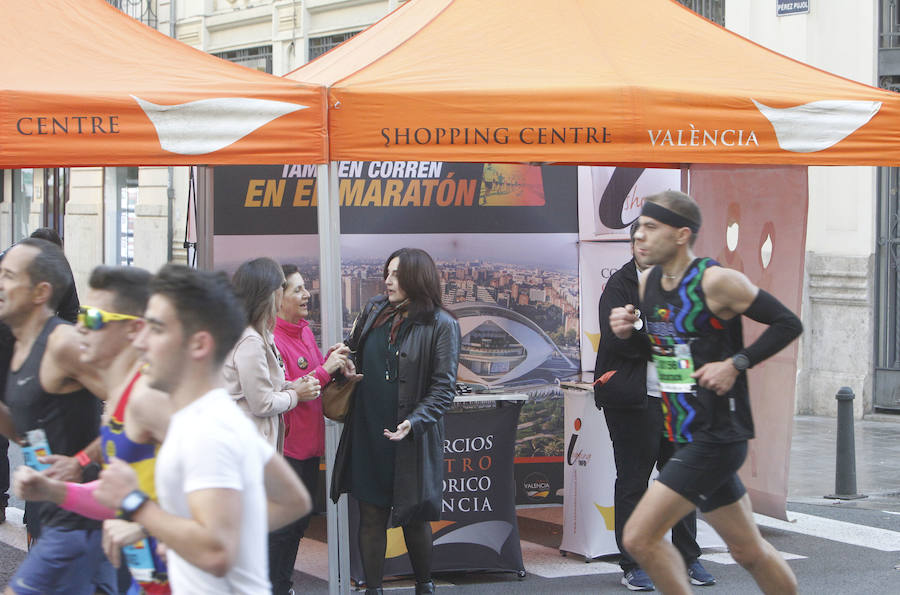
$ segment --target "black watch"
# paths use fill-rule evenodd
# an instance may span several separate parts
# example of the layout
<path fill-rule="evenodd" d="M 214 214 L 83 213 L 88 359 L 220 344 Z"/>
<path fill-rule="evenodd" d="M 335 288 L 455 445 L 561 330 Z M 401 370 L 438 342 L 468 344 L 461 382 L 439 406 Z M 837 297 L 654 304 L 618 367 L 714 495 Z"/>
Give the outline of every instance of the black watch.
<path fill-rule="evenodd" d="M 732 363 L 736 370 L 741 371 L 747 370 L 750 366 L 750 361 L 747 355 L 743 353 L 736 353 L 731 359 Z"/>
<path fill-rule="evenodd" d="M 149 496 L 141 490 L 134 490 L 124 497 L 120 505 L 119 510 L 120 516 L 126 520 L 132 520 L 133 515 L 149 500 Z"/>

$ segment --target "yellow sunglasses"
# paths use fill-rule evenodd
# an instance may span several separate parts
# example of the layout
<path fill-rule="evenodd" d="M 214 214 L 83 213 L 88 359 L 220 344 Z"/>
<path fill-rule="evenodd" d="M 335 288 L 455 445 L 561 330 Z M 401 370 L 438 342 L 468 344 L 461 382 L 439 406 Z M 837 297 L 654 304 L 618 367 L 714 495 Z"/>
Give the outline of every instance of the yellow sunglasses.
<path fill-rule="evenodd" d="M 95 307 L 85 306 L 79 307 L 78 322 L 85 326 L 89 330 L 101 330 L 107 323 L 112 322 L 126 320 L 138 320 L 142 317 L 130 315 L 108 312 Z"/>

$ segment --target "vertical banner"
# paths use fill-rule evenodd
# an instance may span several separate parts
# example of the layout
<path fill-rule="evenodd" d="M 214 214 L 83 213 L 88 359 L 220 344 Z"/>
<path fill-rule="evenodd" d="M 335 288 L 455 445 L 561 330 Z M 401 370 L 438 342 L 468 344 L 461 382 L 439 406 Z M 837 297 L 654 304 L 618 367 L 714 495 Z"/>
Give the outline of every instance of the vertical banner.
<path fill-rule="evenodd" d="M 600 298 L 610 277 L 632 258 L 631 253 L 630 242 L 588 242 L 582 241 L 579 245 L 579 267 L 581 311 L 581 366 L 583 371 L 591 373 L 594 369 L 600 338 L 600 322 L 598 316 L 598 307 Z"/>
<path fill-rule="evenodd" d="M 434 542 L 433 572 L 466 571 L 524 571 L 516 514 L 513 481 L 513 453 L 516 429 L 520 404 L 510 403 L 499 407 L 454 411 L 445 415 L 445 468 L 443 489 L 442 520 L 431 524 Z M 384 576 L 405 576 L 413 574 L 401 527 L 388 529 Z M 358 509 L 354 502 L 351 508 L 351 578 L 358 583 L 365 581 L 357 538 Z"/>
<path fill-rule="evenodd" d="M 799 166 L 731 166 L 693 165 L 690 170 L 690 193 L 702 207 L 703 225 L 694 250 L 699 255 L 713 257 L 724 266 L 741 271 L 757 286 L 771 293 L 794 312 L 799 314 L 801 309 L 808 202 L 807 168 Z M 785 519 L 799 341 L 795 341 L 784 350 L 749 371 L 748 378 L 756 438 L 750 441 L 747 459 L 740 472 L 756 511 L 776 518 Z M 765 327 L 744 317 L 744 344 L 751 344 Z"/>
<path fill-rule="evenodd" d="M 566 442 L 564 520 L 561 550 L 580 554 L 589 559 L 618 552 L 615 536 L 614 511 L 614 489 L 616 473 L 612 452 L 612 447 L 603 414 L 595 405 L 592 391 L 565 390 L 565 436 Z"/>

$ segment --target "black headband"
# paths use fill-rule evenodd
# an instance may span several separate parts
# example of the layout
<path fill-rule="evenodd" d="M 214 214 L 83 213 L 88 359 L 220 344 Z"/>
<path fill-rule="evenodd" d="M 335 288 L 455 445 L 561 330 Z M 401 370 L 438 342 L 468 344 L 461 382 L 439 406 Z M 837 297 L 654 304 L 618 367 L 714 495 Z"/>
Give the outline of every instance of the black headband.
<path fill-rule="evenodd" d="M 646 216 L 668 225 L 678 228 L 688 227 L 694 233 L 698 233 L 701 225 L 657 203 L 646 201 L 643 205 L 641 215 Z"/>

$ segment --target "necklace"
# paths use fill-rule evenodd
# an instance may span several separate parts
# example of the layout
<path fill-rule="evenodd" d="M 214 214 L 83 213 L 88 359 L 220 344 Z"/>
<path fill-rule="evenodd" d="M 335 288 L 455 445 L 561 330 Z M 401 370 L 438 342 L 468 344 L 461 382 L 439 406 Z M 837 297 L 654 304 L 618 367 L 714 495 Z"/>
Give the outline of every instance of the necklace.
<path fill-rule="evenodd" d="M 681 271 L 676 274 L 669 274 L 662 271 L 662 278 L 673 280 L 681 278 L 687 269 L 691 265 L 688 262 L 688 265 L 684 267 Z"/>

